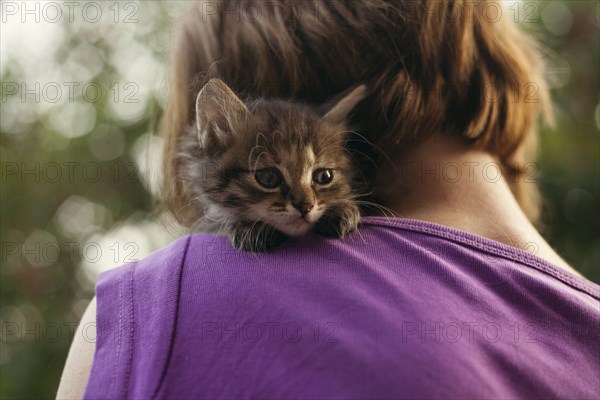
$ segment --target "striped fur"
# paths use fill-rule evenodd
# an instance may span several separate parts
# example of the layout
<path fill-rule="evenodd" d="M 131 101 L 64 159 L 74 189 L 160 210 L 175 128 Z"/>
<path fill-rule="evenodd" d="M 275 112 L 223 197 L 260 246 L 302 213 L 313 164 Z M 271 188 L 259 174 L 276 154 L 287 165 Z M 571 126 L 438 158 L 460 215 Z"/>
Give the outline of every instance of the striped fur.
<path fill-rule="evenodd" d="M 343 98 L 323 117 L 310 106 L 278 100 L 257 99 L 243 103 L 222 81 L 214 79 L 208 82 L 198 95 L 195 123 L 181 139 L 178 154 L 183 182 L 194 195 L 190 206 L 196 213 L 199 229 L 228 236 L 235 247 L 248 251 L 267 251 L 291 236 L 299 236 L 310 230 L 326 235 L 340 237 L 356 229 L 360 219 L 360 212 L 356 201 L 361 187 L 352 156 L 345 145 L 351 133 L 345 122 L 347 115 L 363 97 L 364 87 L 360 87 Z M 276 168 L 283 179 L 281 185 L 270 189 L 260 185 L 255 176 L 256 172 L 267 168 Z M 328 169 L 334 176 L 330 183 L 320 184 L 313 179 L 314 172 Z M 299 204 L 312 207 L 305 215 L 297 208 Z"/>

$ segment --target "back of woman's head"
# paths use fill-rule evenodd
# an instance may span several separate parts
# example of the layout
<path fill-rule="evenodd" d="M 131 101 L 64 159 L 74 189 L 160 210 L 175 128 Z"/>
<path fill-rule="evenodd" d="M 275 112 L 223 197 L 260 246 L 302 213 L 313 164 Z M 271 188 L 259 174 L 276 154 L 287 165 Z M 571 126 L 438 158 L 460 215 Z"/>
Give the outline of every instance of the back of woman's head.
<path fill-rule="evenodd" d="M 163 124 L 165 143 L 163 201 L 183 224 L 192 224 L 185 206 L 190 203 L 190 195 L 177 176 L 176 142 L 194 116 L 195 96 L 208 79 L 218 77 L 243 96 L 279 97 L 313 103 L 322 103 L 361 82 L 369 86 L 370 94 L 356 109 L 352 120 L 369 141 L 388 152 L 404 151 L 435 134 L 460 135 L 472 141 L 473 146 L 487 150 L 501 162 L 514 194 L 524 210 L 533 221 L 538 215 L 536 186 L 521 179 L 527 168 L 526 163 L 533 160 L 536 120 L 541 110 L 549 118 L 549 99 L 541 68 L 541 59 L 535 45 L 508 17 L 499 2 L 458 0 L 398 1 L 394 0 L 272 1 L 223 1 L 197 2 L 180 23 L 172 50 L 168 102 Z"/>

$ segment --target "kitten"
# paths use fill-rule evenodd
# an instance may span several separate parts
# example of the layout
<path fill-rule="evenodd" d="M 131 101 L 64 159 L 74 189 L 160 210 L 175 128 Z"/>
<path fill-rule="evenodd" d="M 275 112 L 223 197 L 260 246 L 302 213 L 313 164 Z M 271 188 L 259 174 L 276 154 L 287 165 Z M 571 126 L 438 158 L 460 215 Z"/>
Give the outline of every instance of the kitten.
<path fill-rule="evenodd" d="M 211 79 L 201 90 L 196 99 L 196 120 L 180 143 L 181 173 L 185 183 L 190 185 L 198 212 L 201 230 L 223 234 L 229 237 L 234 247 L 246 251 L 258 252 L 270 250 L 289 237 L 300 236 L 312 229 L 315 233 L 335 237 L 341 237 L 356 229 L 360 220 L 360 211 L 356 200 L 360 193 L 352 157 L 345 146 L 349 131 L 345 121 L 349 113 L 365 95 L 365 85 L 359 86 L 343 98 L 323 116 L 309 106 L 278 100 L 259 99 L 243 103 L 225 83 L 217 79 Z"/>

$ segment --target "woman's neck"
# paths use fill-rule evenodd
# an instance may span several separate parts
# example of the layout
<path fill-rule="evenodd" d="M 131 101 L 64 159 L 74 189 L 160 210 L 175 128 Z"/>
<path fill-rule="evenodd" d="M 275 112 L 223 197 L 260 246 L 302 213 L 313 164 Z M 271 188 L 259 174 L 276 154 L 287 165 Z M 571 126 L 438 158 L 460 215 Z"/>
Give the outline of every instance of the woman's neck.
<path fill-rule="evenodd" d="M 515 247 L 528 251 L 562 268 L 575 272 L 546 242 L 529 221 L 518 204 L 501 172 L 499 162 L 491 155 L 483 151 L 473 149 L 467 144 L 455 138 L 444 138 L 436 136 L 407 154 L 390 158 L 392 167 L 381 169 L 375 187 L 375 194 L 380 202 L 392 211 L 395 216 L 433 222 L 488 238 Z"/>

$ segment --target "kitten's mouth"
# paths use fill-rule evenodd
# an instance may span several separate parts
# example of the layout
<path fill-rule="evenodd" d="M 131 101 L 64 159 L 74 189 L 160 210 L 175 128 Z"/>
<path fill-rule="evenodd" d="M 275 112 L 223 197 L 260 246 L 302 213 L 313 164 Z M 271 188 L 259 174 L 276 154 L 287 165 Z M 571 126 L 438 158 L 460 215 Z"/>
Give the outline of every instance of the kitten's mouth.
<path fill-rule="evenodd" d="M 303 217 L 294 217 L 292 218 L 291 219 L 290 224 L 295 227 L 302 227 L 306 225 L 308 225 L 312 224 Z"/>
<path fill-rule="evenodd" d="M 281 231 L 291 236 L 298 236 L 302 235 L 308 231 L 312 227 L 313 223 L 300 216 L 292 216 L 294 217 L 289 217 L 285 219 L 285 221 L 280 228 Z"/>

